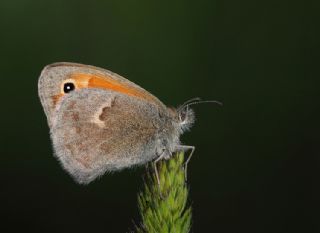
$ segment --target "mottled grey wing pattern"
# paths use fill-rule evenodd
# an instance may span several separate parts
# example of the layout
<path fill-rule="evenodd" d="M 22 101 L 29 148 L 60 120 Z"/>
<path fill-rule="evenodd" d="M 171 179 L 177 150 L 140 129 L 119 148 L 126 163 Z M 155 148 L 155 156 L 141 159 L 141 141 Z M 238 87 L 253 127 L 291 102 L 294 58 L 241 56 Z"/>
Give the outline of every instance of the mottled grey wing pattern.
<path fill-rule="evenodd" d="M 51 136 L 56 156 L 60 161 L 65 169 L 70 173 L 77 182 L 82 183 L 88 183 L 108 171 L 118 170 L 136 164 L 144 163 L 151 160 L 156 157 L 156 143 L 158 143 L 157 136 L 166 123 L 159 115 L 163 114 L 161 109 L 155 105 L 136 98 L 130 98 L 120 93 L 106 90 L 96 89 L 80 89 L 72 92 L 65 96 L 58 105 L 55 111 L 53 122 L 51 129 Z"/>

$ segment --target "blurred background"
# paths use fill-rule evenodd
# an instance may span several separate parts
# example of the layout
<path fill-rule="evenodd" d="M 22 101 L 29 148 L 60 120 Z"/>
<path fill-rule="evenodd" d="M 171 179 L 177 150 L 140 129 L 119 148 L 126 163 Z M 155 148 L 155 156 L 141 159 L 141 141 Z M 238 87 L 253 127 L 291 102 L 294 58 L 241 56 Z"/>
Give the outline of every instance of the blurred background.
<path fill-rule="evenodd" d="M 186 144 L 196 146 L 196 151 L 189 165 L 190 202 L 193 207 L 193 232 L 319 232 L 320 189 L 319 116 L 320 85 L 319 76 L 319 5 L 318 1 L 254 0 L 142 1 L 96 1 L 64 0 L 46 1 L 0 0 L 0 30 L 1 109 L 0 206 L 0 232 L 129 232 L 139 220 L 136 196 L 142 185 L 143 167 L 106 175 L 88 186 L 78 186 L 62 169 L 53 156 L 47 123 L 37 93 L 37 81 L 42 68 L 49 63 L 60 61 L 80 62 L 109 69 L 137 83 L 158 97 L 167 105 L 176 106 L 193 97 L 201 97 L 206 100 L 218 100 L 224 103 L 223 108 L 208 104 L 194 106 L 198 120 L 191 131 L 183 136 L 182 141 Z"/>

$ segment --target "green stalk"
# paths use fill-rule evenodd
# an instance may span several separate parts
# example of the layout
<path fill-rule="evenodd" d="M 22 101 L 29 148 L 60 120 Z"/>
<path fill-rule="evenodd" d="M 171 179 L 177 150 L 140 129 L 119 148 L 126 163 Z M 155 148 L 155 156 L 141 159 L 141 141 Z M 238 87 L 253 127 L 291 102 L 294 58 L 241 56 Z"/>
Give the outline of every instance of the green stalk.
<path fill-rule="evenodd" d="M 158 162 L 158 170 L 160 183 L 159 187 L 156 176 L 152 168 L 148 170 L 145 178 L 144 189 L 138 195 L 138 204 L 142 221 L 140 227 L 137 227 L 137 233 L 186 233 L 190 231 L 191 223 L 191 207 L 187 205 L 188 189 L 185 180 L 185 173 L 183 168 L 184 158 L 184 153 L 178 153 L 168 160 L 162 160 Z"/>

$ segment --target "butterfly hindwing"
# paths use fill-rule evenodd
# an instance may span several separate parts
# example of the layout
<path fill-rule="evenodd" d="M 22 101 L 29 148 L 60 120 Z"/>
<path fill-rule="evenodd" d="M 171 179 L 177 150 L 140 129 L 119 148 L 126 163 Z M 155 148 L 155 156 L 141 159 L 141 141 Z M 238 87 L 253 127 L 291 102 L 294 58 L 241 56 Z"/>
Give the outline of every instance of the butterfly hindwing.
<path fill-rule="evenodd" d="M 80 183 L 87 183 L 106 172 L 116 170 L 136 164 L 139 164 L 152 159 L 152 156 L 156 156 L 154 150 L 155 150 L 154 139 L 160 129 L 162 124 L 154 114 L 159 114 L 159 110 L 154 104 L 147 104 L 138 99 L 130 98 L 124 95 L 111 91 L 96 89 L 82 89 L 73 92 L 63 98 L 56 110 L 51 129 L 51 136 L 56 156 L 61 162 L 64 168 Z"/>

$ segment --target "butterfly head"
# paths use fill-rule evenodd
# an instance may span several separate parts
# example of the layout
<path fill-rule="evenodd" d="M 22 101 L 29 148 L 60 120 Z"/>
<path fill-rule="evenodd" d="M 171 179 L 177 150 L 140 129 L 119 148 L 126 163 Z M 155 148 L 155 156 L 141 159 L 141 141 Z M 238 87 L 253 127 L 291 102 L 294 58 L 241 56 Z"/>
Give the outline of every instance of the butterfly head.
<path fill-rule="evenodd" d="M 195 121 L 195 115 L 193 110 L 189 108 L 192 104 L 193 105 L 204 103 L 214 103 L 220 105 L 222 105 L 222 103 L 218 101 L 211 100 L 207 101 L 202 101 L 199 97 L 188 100 L 179 107 L 176 109 L 176 113 L 178 120 L 178 124 L 180 129 L 182 133 L 190 129 Z"/>

